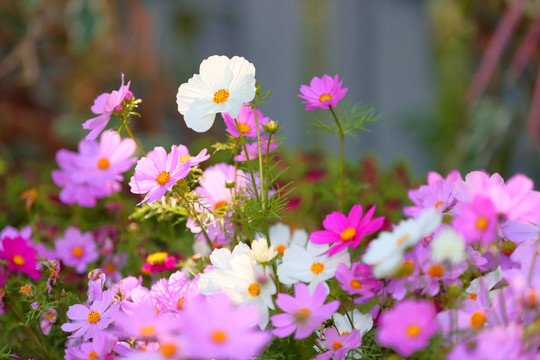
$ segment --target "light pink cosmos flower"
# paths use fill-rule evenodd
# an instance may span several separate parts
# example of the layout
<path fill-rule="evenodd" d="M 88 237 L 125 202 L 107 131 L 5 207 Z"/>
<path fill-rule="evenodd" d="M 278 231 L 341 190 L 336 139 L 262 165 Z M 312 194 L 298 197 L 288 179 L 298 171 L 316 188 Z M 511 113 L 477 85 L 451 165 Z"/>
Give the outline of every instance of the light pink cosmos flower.
<path fill-rule="evenodd" d="M 187 303 L 182 316 L 182 330 L 181 337 L 185 344 L 186 358 L 209 359 L 217 358 L 250 359 L 257 357 L 271 340 L 271 334 L 267 331 L 261 331 L 257 324 L 261 321 L 258 310 L 254 306 L 248 305 L 238 307 L 234 306 L 227 295 L 220 293 L 208 297 L 200 296 Z"/>
<path fill-rule="evenodd" d="M 349 350 L 359 348 L 362 343 L 362 336 L 359 330 L 354 329 L 349 333 L 344 333 L 340 335 L 336 329 L 332 328 L 328 328 L 324 333 L 325 340 L 320 340 L 319 343 L 329 350 L 316 356 L 313 360 L 327 360 L 331 358 L 335 360 L 344 360 Z"/>
<path fill-rule="evenodd" d="M 48 335 L 49 334 L 53 324 L 55 323 L 57 319 L 57 315 L 58 315 L 56 310 L 52 308 L 48 308 L 48 309 L 44 311 L 41 315 L 41 319 L 40 326 L 41 330 L 44 335 Z"/>
<path fill-rule="evenodd" d="M 496 209 L 490 198 L 479 195 L 475 195 L 470 203 L 465 203 L 461 204 L 460 211 L 453 221 L 453 226 L 458 232 L 462 234 L 467 244 L 479 243 L 486 246 L 497 240 L 496 235 L 498 222 Z"/>
<path fill-rule="evenodd" d="M 114 359 L 114 355 L 111 355 L 111 357 L 107 357 L 111 352 L 115 346 L 115 341 L 114 336 L 106 332 L 102 331 L 103 332 L 98 332 L 91 342 L 86 342 L 80 345 L 80 347 L 72 350 L 70 352 L 76 360 L 89 360 L 87 359 L 105 360 Z"/>
<path fill-rule="evenodd" d="M 205 148 L 199 152 L 200 153 L 195 156 L 191 156 L 187 147 L 183 145 L 173 145 L 177 150 L 180 163 L 188 162 L 191 167 L 195 166 L 206 160 L 210 158 L 210 155 L 207 154 L 207 149 Z"/>
<path fill-rule="evenodd" d="M 362 205 L 354 205 L 347 216 L 339 212 L 334 212 L 326 216 L 323 223 L 324 230 L 313 232 L 310 236 L 310 241 L 316 244 L 327 244 L 336 243 L 326 253 L 333 255 L 349 247 L 356 248 L 364 237 L 378 231 L 382 226 L 384 221 L 384 217 L 372 218 L 375 211 L 375 206 L 371 207 L 362 219 Z"/>
<path fill-rule="evenodd" d="M 96 139 L 106 126 L 114 112 L 120 112 L 123 110 L 122 103 L 125 100 L 130 100 L 133 98 L 133 94 L 129 91 L 130 81 L 124 86 L 124 74 L 122 74 L 122 83 L 119 90 L 115 90 L 110 93 L 103 93 L 95 99 L 94 104 L 91 108 L 92 112 L 98 116 L 88 120 L 81 126 L 85 129 L 92 131 L 86 136 L 86 140 L 92 140 Z"/>
<path fill-rule="evenodd" d="M 172 147 L 168 155 L 163 147 L 157 147 L 145 157 L 141 158 L 137 163 L 134 174 L 129 184 L 131 188 L 131 192 L 137 194 L 147 194 L 139 204 L 145 202 L 149 203 L 157 200 L 163 197 L 166 192 L 172 188 L 177 181 L 187 176 L 190 170 L 190 162 L 181 163 L 179 160 L 178 147 Z"/>
<path fill-rule="evenodd" d="M 336 107 L 339 100 L 343 99 L 349 88 L 342 88 L 342 80 L 339 81 L 337 73 L 334 78 L 324 74 L 322 78 L 314 77 L 311 81 L 310 86 L 305 85 L 301 85 L 300 90 L 301 94 L 297 95 L 306 101 L 302 103 L 306 105 L 305 111 L 309 111 L 318 108 L 325 109 L 329 109 L 329 106 Z"/>
<path fill-rule="evenodd" d="M 80 274 L 85 272 L 89 264 L 97 260 L 99 256 L 93 236 L 90 232 L 82 233 L 78 228 L 71 226 L 65 230 L 64 237 L 58 238 L 55 242 L 56 253 L 61 261 L 67 266 L 75 268 L 78 274 Z"/>
<path fill-rule="evenodd" d="M 236 119 L 239 125 L 241 133 L 244 137 L 257 138 L 257 130 L 255 118 L 255 113 L 249 103 L 244 103 Z M 235 138 L 239 137 L 238 128 L 233 118 L 227 113 L 223 112 L 221 114 L 227 127 L 225 130 Z M 268 117 L 265 117 L 260 110 L 256 110 L 257 116 L 257 120 L 259 124 L 259 133 L 263 133 L 263 125 L 265 125 L 272 120 Z"/>
<path fill-rule="evenodd" d="M 178 313 L 183 309 L 187 302 L 199 294 L 197 282 L 198 281 L 199 273 L 191 282 L 187 277 L 185 273 L 178 271 L 170 275 L 169 279 L 160 279 L 159 281 L 152 285 L 150 293 L 160 311 Z"/>
<path fill-rule="evenodd" d="M 36 268 L 38 261 L 36 249 L 29 245 L 26 239 L 19 237 L 12 238 L 8 237 L 4 237 L 1 241 L 0 258 L 7 262 L 7 269 L 12 272 L 19 271 L 26 274 L 33 279 L 40 280 L 41 274 Z"/>
<path fill-rule="evenodd" d="M 276 144 L 275 139 L 269 140 L 269 136 L 261 136 L 260 147 L 261 145 L 261 155 L 264 156 L 276 150 L 283 142 L 277 143 Z M 246 144 L 246 149 L 248 153 L 249 160 L 257 159 L 259 155 L 259 149 L 258 151 L 259 144 L 256 142 L 250 144 Z M 243 147 L 240 154 L 234 157 L 234 160 L 240 162 L 247 161 L 246 155 Z M 268 141 L 270 141 L 270 145 L 268 149 Z"/>
<path fill-rule="evenodd" d="M 111 290 L 108 290 L 103 293 L 102 301 L 95 301 L 89 308 L 86 306 L 81 304 L 77 304 L 70 306 L 67 312 L 68 319 L 75 321 L 73 322 L 64 323 L 61 327 L 63 331 L 73 333 L 68 337 L 72 338 L 84 336 L 84 342 L 93 337 L 102 330 L 104 330 L 111 324 L 118 309 L 118 302 L 115 302 L 115 296 Z"/>
<path fill-rule="evenodd" d="M 271 322 L 274 327 L 273 334 L 278 337 L 283 338 L 288 336 L 295 332 L 294 339 L 301 339 L 306 338 L 338 309 L 339 305 L 339 301 L 335 300 L 324 305 L 329 292 L 324 283 L 319 283 L 311 295 L 308 286 L 302 283 L 295 284 L 295 296 L 293 297 L 284 293 L 279 293 L 276 300 L 276 305 L 286 313 L 271 316 Z"/>
<path fill-rule="evenodd" d="M 133 309 L 134 313 L 130 316 L 123 312 L 117 312 L 114 318 L 115 325 L 122 330 L 125 335 L 129 338 L 134 338 L 144 340 L 149 340 L 164 337 L 172 333 L 177 333 L 180 324 L 177 317 L 167 313 L 157 313 L 154 307 L 151 303 L 148 302 L 139 304 L 136 308 Z"/>
<path fill-rule="evenodd" d="M 377 279 L 372 276 L 371 267 L 360 263 L 361 262 L 354 262 L 350 268 L 344 264 L 339 265 L 335 274 L 335 278 L 339 281 L 342 289 L 351 295 L 361 295 L 361 297 L 354 300 L 355 303 L 362 303 L 371 299 L 382 289 L 382 283 Z"/>
<path fill-rule="evenodd" d="M 380 316 L 379 327 L 376 337 L 378 343 L 383 346 L 392 348 L 401 355 L 407 357 L 411 355 L 415 352 L 428 346 L 430 338 L 437 332 L 437 324 L 435 320 L 436 313 L 433 304 L 425 300 L 403 300 L 390 310 L 385 312 Z"/>

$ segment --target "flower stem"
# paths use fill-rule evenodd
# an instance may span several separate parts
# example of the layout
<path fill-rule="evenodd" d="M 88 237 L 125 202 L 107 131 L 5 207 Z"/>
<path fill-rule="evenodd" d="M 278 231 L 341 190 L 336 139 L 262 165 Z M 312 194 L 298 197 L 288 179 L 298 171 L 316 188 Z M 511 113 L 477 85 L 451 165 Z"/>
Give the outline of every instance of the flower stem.
<path fill-rule="evenodd" d="M 340 179 L 340 188 L 339 207 L 342 212 L 344 205 L 345 188 L 344 169 L 344 157 L 345 159 L 344 150 L 344 142 L 345 134 L 342 127 L 341 122 L 333 110 L 332 106 L 329 106 L 329 110 L 330 110 L 337 125 L 339 130 L 340 140 Z"/>
<path fill-rule="evenodd" d="M 260 132 L 258 118 L 257 111 L 255 106 L 253 106 L 254 115 L 255 119 L 257 134 L 258 153 L 259 169 L 259 173 L 261 181 L 261 189 L 262 207 L 264 212 L 266 209 L 266 199 L 267 187 L 266 189 L 267 184 L 265 184 L 263 180 L 265 179 L 263 172 L 262 158 L 261 143 Z"/>
<path fill-rule="evenodd" d="M 143 156 L 147 156 L 145 152 L 140 145 L 134 136 L 129 127 L 126 120 L 123 120 L 122 124 L 128 133 L 128 134 L 132 139 L 135 143 L 137 147 Z"/>
<path fill-rule="evenodd" d="M 272 134 L 270 134 L 268 139 L 267 146 L 266 159 L 265 166 L 266 164 L 265 171 L 265 181 L 264 186 L 266 190 L 265 193 L 265 198 L 268 203 L 269 193 L 269 187 L 268 183 L 269 179 L 269 163 L 270 145 Z"/>
<path fill-rule="evenodd" d="M 249 158 L 249 155 L 247 151 L 245 139 L 240 128 L 238 121 L 234 118 L 236 124 L 241 141 L 242 146 L 246 157 L 246 160 L 250 174 L 255 194 L 257 200 L 260 201 L 259 193 L 257 187 L 251 162 Z"/>

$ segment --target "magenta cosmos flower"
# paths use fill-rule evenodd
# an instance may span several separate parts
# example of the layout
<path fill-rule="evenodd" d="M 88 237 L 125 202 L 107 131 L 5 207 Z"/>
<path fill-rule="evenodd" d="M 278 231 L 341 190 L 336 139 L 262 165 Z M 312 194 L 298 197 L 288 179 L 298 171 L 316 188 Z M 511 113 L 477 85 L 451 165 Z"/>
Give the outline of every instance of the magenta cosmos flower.
<path fill-rule="evenodd" d="M 323 222 L 324 230 L 313 232 L 310 236 L 310 241 L 316 244 L 328 244 L 335 243 L 326 253 L 332 255 L 349 247 L 356 248 L 364 237 L 378 231 L 382 226 L 384 221 L 384 217 L 372 218 L 375 211 L 375 206 L 371 207 L 362 219 L 362 205 L 354 205 L 347 216 L 339 212 L 334 212 L 326 216 Z"/>
<path fill-rule="evenodd" d="M 92 140 L 96 139 L 106 126 L 114 112 L 120 112 L 123 110 L 122 103 L 125 100 L 129 101 L 133 98 L 133 94 L 129 91 L 130 81 L 124 86 L 124 74 L 122 74 L 122 83 L 119 90 L 115 90 L 110 93 L 103 93 L 95 99 L 94 104 L 91 108 L 92 112 L 98 116 L 88 120 L 82 125 L 83 129 L 91 130 L 89 134 L 88 133 L 85 140 Z"/>
<path fill-rule="evenodd" d="M 257 324 L 260 322 L 260 314 L 254 306 L 249 305 L 237 307 L 232 304 L 227 295 L 220 293 L 208 297 L 200 296 L 187 303 L 182 316 L 182 326 L 184 330 L 181 335 L 186 345 L 185 351 L 188 358 L 207 359 L 219 358 L 250 359 L 257 357 L 271 339 L 271 334 L 266 331 L 262 331 Z"/>
<path fill-rule="evenodd" d="M 325 346 L 329 350 L 316 356 L 313 360 L 327 360 L 331 358 L 335 360 L 344 360 L 349 350 L 359 348 L 362 343 L 362 336 L 359 330 L 354 329 L 350 332 L 347 332 L 340 335 L 336 329 L 332 328 L 328 328 L 324 333 L 325 341 L 320 341 L 321 345 Z"/>
<path fill-rule="evenodd" d="M 55 243 L 56 253 L 60 260 L 67 266 L 75 268 L 78 274 L 80 274 L 85 272 L 89 264 L 97 260 L 99 256 L 93 236 L 90 232 L 83 233 L 77 228 L 72 226 L 67 228 L 64 234 L 64 237 L 57 239 Z"/>
<path fill-rule="evenodd" d="M 497 213 L 495 207 L 490 198 L 479 195 L 475 195 L 471 203 L 462 203 L 460 210 L 460 214 L 454 218 L 453 225 L 456 230 L 462 234 L 467 244 L 480 243 L 483 245 L 488 245 L 496 240 L 496 236 L 498 219 Z"/>
<path fill-rule="evenodd" d="M 324 74 L 322 78 L 314 77 L 311 81 L 310 86 L 305 85 L 301 85 L 300 90 L 302 94 L 298 94 L 298 96 L 306 100 L 302 103 L 306 105 L 306 112 L 317 108 L 325 109 L 329 109 L 329 106 L 336 107 L 339 100 L 343 99 L 349 88 L 342 88 L 342 81 L 339 81 L 337 74 L 334 78 Z"/>
<path fill-rule="evenodd" d="M 429 301 L 423 300 L 416 301 L 412 300 L 404 300 L 398 303 L 395 307 L 381 315 L 379 323 L 379 329 L 376 335 L 377 340 L 380 345 L 393 348 L 402 356 L 410 356 L 415 352 L 428 346 L 430 338 L 437 332 L 437 324 L 435 320 L 436 311 L 434 307 Z"/>
<path fill-rule="evenodd" d="M 351 295 L 361 295 L 362 298 L 353 300 L 356 303 L 362 303 L 371 299 L 381 290 L 382 284 L 379 280 L 373 277 L 371 271 L 371 267 L 360 263 L 361 262 L 354 262 L 350 268 L 345 264 L 340 264 L 337 269 L 335 276 L 340 283 L 342 289 Z"/>
<path fill-rule="evenodd" d="M 178 148 L 174 145 L 168 155 L 163 147 L 157 147 L 145 157 L 141 158 L 137 163 L 134 174 L 130 181 L 131 193 L 140 194 L 147 193 L 141 203 L 145 202 L 149 203 L 157 200 L 164 196 L 165 193 L 172 188 L 177 181 L 187 176 L 190 170 L 190 162 L 179 162 Z"/>
<path fill-rule="evenodd" d="M 312 296 L 307 285 L 298 282 L 295 286 L 295 296 L 293 297 L 287 294 L 279 293 L 276 300 L 276 305 L 286 313 L 273 315 L 271 320 L 274 327 L 273 334 L 282 338 L 289 336 L 296 331 L 294 338 L 299 339 L 306 338 L 337 310 L 339 306 L 339 301 L 335 300 L 329 303 L 324 304 L 329 292 L 324 283 L 319 283 L 315 289 Z"/>
<path fill-rule="evenodd" d="M 9 271 L 14 272 L 19 271 L 24 273 L 33 279 L 39 280 L 41 273 L 35 268 L 38 263 L 38 254 L 35 248 L 31 247 L 25 239 L 19 236 L 14 238 L 8 237 L 4 237 L 1 242 L 0 251 L 0 259 L 7 261 L 7 267 Z"/>
<path fill-rule="evenodd" d="M 238 127 L 240 128 L 240 131 L 244 137 L 257 138 L 257 128 L 255 118 L 255 113 L 249 103 L 244 103 L 236 119 L 239 126 L 236 125 L 235 119 L 225 112 L 221 113 L 225 123 L 227 132 L 236 138 L 239 137 Z M 263 126 L 272 120 L 268 117 L 264 117 L 260 110 L 256 110 L 257 117 L 257 121 L 259 124 L 259 133 L 263 132 Z"/>

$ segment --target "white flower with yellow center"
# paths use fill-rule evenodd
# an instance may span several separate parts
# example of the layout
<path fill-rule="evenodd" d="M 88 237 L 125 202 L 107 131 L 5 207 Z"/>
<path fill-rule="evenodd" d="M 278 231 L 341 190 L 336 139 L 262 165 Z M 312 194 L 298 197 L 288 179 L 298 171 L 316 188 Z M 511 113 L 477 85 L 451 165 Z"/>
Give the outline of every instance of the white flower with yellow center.
<path fill-rule="evenodd" d="M 255 68 L 252 63 L 241 57 L 236 56 L 230 59 L 225 56 L 214 55 L 203 61 L 200 66 L 200 74 L 195 74 L 188 82 L 181 85 L 178 90 L 177 97 L 178 111 L 183 115 L 187 126 L 198 132 L 205 132 L 211 127 L 218 112 L 226 112 L 233 118 L 237 117 L 244 102 L 250 102 L 255 97 Z"/>
<path fill-rule="evenodd" d="M 260 238 L 252 241 L 251 246 L 252 252 L 257 262 L 262 263 L 268 262 L 272 260 L 278 253 L 274 246 L 272 244 L 269 248 L 266 238 Z"/>
<path fill-rule="evenodd" d="M 282 223 L 277 223 L 269 227 L 269 232 L 270 242 L 275 248 L 280 255 L 283 255 L 285 250 L 294 244 L 301 247 L 305 247 L 308 241 L 308 233 L 303 229 L 297 229 L 293 231 L 289 226 Z M 262 233 L 256 233 L 257 238 L 266 238 Z"/>

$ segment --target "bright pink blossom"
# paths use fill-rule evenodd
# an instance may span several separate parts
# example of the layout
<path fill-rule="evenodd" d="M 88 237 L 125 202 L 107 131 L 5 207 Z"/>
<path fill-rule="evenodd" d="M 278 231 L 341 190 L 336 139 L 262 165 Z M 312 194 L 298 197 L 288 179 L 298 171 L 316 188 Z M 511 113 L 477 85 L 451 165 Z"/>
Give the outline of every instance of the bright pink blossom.
<path fill-rule="evenodd" d="M 459 214 L 454 218 L 453 225 L 456 230 L 461 233 L 468 244 L 477 243 L 484 245 L 488 245 L 496 240 L 496 235 L 498 219 L 495 207 L 490 198 L 485 197 L 481 195 L 475 195 L 470 203 L 462 203 Z"/>
<path fill-rule="evenodd" d="M 12 272 L 18 271 L 26 274 L 33 279 L 38 280 L 40 279 L 41 273 L 36 268 L 38 261 L 38 255 L 36 249 L 29 245 L 26 239 L 19 237 L 12 238 L 8 237 L 4 237 L 1 241 L 0 258 L 6 261 L 8 270 Z"/>
<path fill-rule="evenodd" d="M 337 330 L 333 328 L 328 328 L 324 333 L 325 340 L 320 342 L 328 351 L 322 353 L 316 356 L 313 360 L 327 360 L 331 358 L 335 360 L 344 360 L 349 350 L 359 348 L 362 343 L 362 336 L 359 330 L 354 329 L 348 333 L 339 334 Z"/>
<path fill-rule="evenodd" d="M 244 103 L 236 119 L 239 125 L 241 133 L 244 137 L 257 138 L 257 130 L 255 118 L 255 113 L 249 103 Z M 229 114 L 225 112 L 221 114 L 227 127 L 226 131 L 234 137 L 239 137 L 238 127 L 233 119 Z M 256 110 L 257 116 L 257 120 L 259 124 L 259 133 L 263 133 L 263 125 L 267 124 L 271 120 L 269 117 L 265 117 L 260 110 Z"/>
<path fill-rule="evenodd" d="M 305 85 L 301 85 L 300 90 L 301 94 L 297 95 L 305 100 L 302 104 L 306 104 L 306 112 L 317 108 L 325 109 L 329 109 L 329 106 L 336 107 L 339 101 L 344 97 L 348 90 L 348 88 L 342 88 L 342 79 L 340 82 L 337 75 L 333 78 L 324 74 L 322 78 L 314 77 L 311 81 L 310 86 Z"/>
<path fill-rule="evenodd" d="M 377 279 L 372 276 L 371 267 L 360 263 L 361 262 L 356 262 L 351 265 L 351 269 L 343 263 L 339 265 L 335 274 L 336 279 L 339 281 L 342 289 L 351 295 L 361 295 L 361 299 L 355 299 L 354 303 L 362 303 L 371 299 L 382 289 L 382 283 Z"/>

